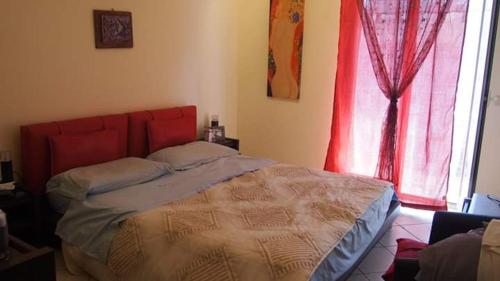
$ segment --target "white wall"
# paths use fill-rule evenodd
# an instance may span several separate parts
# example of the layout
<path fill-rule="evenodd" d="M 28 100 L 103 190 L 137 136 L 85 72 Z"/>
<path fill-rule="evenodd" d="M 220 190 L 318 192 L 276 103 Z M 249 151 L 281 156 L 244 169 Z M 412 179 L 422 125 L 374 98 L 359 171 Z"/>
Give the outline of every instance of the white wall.
<path fill-rule="evenodd" d="M 476 191 L 482 193 L 493 194 L 500 197 L 500 102 L 495 102 L 491 101 L 488 106 L 486 118 L 480 158 L 478 178 L 476 187 Z M 500 100 L 500 80 L 498 79 L 500 76 L 500 27 L 497 31 L 496 40 L 496 47 L 494 57 L 493 71 L 491 75 L 490 97 L 496 97 Z"/>
<path fill-rule="evenodd" d="M 269 1 L 252 1 L 238 0 L 240 12 L 238 46 L 239 51 L 238 72 L 239 81 L 238 86 L 238 133 L 241 143 L 241 150 L 247 154 L 272 158 L 284 162 L 316 168 L 323 168 L 327 148 L 330 137 L 330 130 L 332 113 L 339 27 L 340 1 L 324 0 L 306 0 L 301 95 L 298 101 L 276 99 L 267 97 L 267 64 L 269 17 Z"/>
<path fill-rule="evenodd" d="M 19 166 L 19 126 L 25 124 L 165 107 L 193 104 L 198 106 L 200 130 L 208 114 L 218 113 L 230 136 L 236 135 L 237 127 L 237 33 L 236 26 L 237 10 L 235 0 L 111 0 L 2 0 L 0 12 L 0 150 L 10 150 L 14 152 L 14 165 Z M 132 11 L 135 46 L 131 49 L 95 49 L 92 9 L 110 9 Z"/>

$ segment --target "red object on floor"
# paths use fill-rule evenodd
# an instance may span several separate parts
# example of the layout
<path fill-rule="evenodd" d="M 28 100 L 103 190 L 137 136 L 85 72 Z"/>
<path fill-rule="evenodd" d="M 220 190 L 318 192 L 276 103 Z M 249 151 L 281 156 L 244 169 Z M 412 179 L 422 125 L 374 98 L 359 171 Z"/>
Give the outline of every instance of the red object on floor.
<path fill-rule="evenodd" d="M 394 259 L 403 258 L 417 258 L 420 251 L 428 247 L 428 244 L 410 239 L 400 238 L 402 239 L 397 239 L 397 251 Z M 385 281 L 392 281 L 394 274 L 394 262 L 382 277 Z"/>

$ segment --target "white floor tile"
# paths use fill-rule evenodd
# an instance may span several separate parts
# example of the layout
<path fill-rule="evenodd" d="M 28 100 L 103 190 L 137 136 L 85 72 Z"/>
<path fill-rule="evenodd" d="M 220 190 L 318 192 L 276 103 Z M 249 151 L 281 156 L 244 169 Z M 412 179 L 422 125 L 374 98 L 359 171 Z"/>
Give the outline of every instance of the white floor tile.
<path fill-rule="evenodd" d="M 370 281 L 362 274 L 358 274 L 356 275 L 352 275 L 346 280 L 349 281 Z"/>
<path fill-rule="evenodd" d="M 351 275 L 362 275 L 363 274 L 359 269 L 359 268 L 355 270 Z"/>
<path fill-rule="evenodd" d="M 421 224 L 417 225 L 406 225 L 402 226 L 402 227 L 416 237 L 421 241 L 427 243 L 429 240 L 431 229 L 431 224 Z"/>
<path fill-rule="evenodd" d="M 366 274 L 365 277 L 370 281 L 383 281 L 382 274 L 383 276 L 384 272 L 378 272 L 380 273 L 376 273 Z"/>
<path fill-rule="evenodd" d="M 394 255 L 390 253 L 387 249 L 383 248 L 373 248 L 372 250 L 366 257 L 361 264 L 359 268 L 365 275 L 370 273 L 385 272 L 389 267 L 392 263 L 394 259 Z"/>
<path fill-rule="evenodd" d="M 386 247 L 391 246 L 397 246 L 397 242 L 396 239 L 403 238 L 407 238 L 416 240 L 417 238 L 410 233 L 401 226 L 395 225 L 390 229 L 386 232 L 386 233 L 379 241 L 379 243 Z"/>
<path fill-rule="evenodd" d="M 397 246 L 389 246 L 385 247 L 385 248 L 394 255 L 396 255 L 397 250 Z"/>
<path fill-rule="evenodd" d="M 406 208 L 402 207 L 404 208 L 401 208 L 401 214 L 395 219 L 395 223 L 399 225 L 403 225 L 424 224 L 428 224 L 432 223 L 432 221 L 434 213 L 433 211 L 421 210 Z"/>

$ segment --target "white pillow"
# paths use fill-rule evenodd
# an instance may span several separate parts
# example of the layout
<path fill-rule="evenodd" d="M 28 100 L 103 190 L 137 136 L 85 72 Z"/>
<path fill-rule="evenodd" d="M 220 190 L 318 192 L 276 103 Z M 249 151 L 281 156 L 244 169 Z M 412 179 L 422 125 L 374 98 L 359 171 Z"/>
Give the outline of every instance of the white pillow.
<path fill-rule="evenodd" d="M 225 157 L 227 157 L 239 154 L 237 150 L 218 144 L 201 141 L 196 141 L 183 145 L 181 145 L 165 148 L 151 154 L 146 158 L 148 159 L 160 162 L 165 162 L 171 165 L 174 169 L 178 171 L 190 169 L 219 159 Z"/>
<path fill-rule="evenodd" d="M 129 157 L 99 164 L 75 168 L 59 174 L 51 178 L 47 184 L 47 193 L 55 192 L 63 196 L 77 200 L 81 200 L 85 199 L 87 195 L 107 192 L 133 185 L 143 183 L 173 172 L 172 168 L 166 163 L 157 162 L 140 158 Z"/>

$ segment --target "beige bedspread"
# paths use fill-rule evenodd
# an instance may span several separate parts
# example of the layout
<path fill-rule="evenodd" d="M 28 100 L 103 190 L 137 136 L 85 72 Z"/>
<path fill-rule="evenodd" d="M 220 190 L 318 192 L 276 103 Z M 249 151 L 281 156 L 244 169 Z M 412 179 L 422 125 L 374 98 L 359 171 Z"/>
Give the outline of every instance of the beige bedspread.
<path fill-rule="evenodd" d="M 223 281 L 268 280 L 308 280 L 322 260 L 337 244 L 371 203 L 378 198 L 391 185 L 386 182 L 359 177 L 347 176 L 312 170 L 288 165 L 279 164 L 220 183 L 206 191 L 185 199 L 140 214 L 127 219 L 113 241 L 108 260 L 108 266 L 118 280 L 219 280 Z"/>

